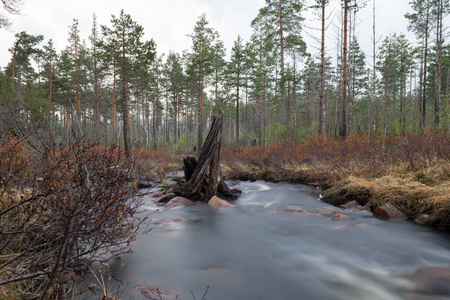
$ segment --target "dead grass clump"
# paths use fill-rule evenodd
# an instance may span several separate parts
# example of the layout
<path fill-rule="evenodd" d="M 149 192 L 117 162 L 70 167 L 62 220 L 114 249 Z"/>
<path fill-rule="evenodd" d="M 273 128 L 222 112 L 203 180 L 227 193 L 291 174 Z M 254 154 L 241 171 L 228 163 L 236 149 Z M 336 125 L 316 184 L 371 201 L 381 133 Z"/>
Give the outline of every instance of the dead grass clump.
<path fill-rule="evenodd" d="M 390 175 L 375 179 L 373 183 L 374 187 L 375 187 L 373 197 L 369 204 L 369 208 L 374 209 L 378 206 L 388 202 L 391 203 L 404 213 L 409 219 L 414 220 L 422 214 L 432 214 L 434 210 L 432 203 L 436 201 L 436 199 L 445 199 L 450 191 L 447 187 L 437 188 L 410 179 L 413 177 L 409 174 L 408 176 L 396 176 Z"/>
<path fill-rule="evenodd" d="M 447 195 L 438 197 L 431 201 L 431 205 L 435 214 L 433 214 L 434 222 L 445 228 L 450 228 L 450 196 L 448 193 Z"/>
<path fill-rule="evenodd" d="M 337 185 L 332 187 L 324 192 L 322 198 L 323 201 L 337 206 L 340 206 L 354 200 L 358 202 L 362 206 L 366 205 L 372 197 L 374 193 L 374 188 L 371 183 L 364 179 L 351 176 L 345 181 Z"/>
<path fill-rule="evenodd" d="M 135 148 L 133 151 L 133 157 L 135 160 L 135 168 L 137 172 L 141 174 L 159 178 L 160 179 L 164 178 L 167 173 L 171 171 L 176 171 L 182 169 L 181 164 L 181 159 L 184 155 L 180 153 L 172 153 L 166 149 L 164 150 L 156 150 L 140 148 Z"/>

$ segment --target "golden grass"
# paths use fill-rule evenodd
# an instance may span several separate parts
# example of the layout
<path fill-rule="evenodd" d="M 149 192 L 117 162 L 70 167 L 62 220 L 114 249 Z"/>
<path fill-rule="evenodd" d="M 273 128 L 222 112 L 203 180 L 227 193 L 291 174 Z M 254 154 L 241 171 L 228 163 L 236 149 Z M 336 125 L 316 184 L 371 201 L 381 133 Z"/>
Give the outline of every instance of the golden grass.
<path fill-rule="evenodd" d="M 415 219 L 421 214 L 425 213 L 434 215 L 434 223 L 446 226 L 450 225 L 450 163 L 449 159 L 437 158 L 425 159 L 420 163 L 413 163 L 392 157 L 383 161 L 377 160 L 356 155 L 349 155 L 342 157 L 338 155 L 332 159 L 326 157 L 315 159 L 293 159 L 299 154 L 289 154 L 289 151 L 301 151 L 299 147 L 283 150 L 277 149 L 277 153 L 282 153 L 282 157 L 277 161 L 277 156 L 266 154 L 264 148 L 250 149 L 227 150 L 222 167 L 224 178 L 231 179 L 279 181 L 307 183 L 320 186 L 333 196 L 341 199 L 336 202 L 337 206 L 348 200 L 355 200 L 360 195 L 363 199 L 369 195 L 370 199 L 367 204 L 373 210 L 379 205 L 389 202 L 405 213 L 409 219 Z M 272 158 L 266 163 L 258 161 L 258 152 L 262 159 Z M 266 151 L 271 151 L 268 147 Z"/>

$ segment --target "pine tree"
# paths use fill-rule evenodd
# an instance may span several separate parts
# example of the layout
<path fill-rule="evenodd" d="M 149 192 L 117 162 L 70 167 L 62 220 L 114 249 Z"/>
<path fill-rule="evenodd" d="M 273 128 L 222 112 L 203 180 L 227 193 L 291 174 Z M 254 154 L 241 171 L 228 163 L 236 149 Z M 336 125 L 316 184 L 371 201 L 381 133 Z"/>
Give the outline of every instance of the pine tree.
<path fill-rule="evenodd" d="M 95 99 L 95 117 L 96 139 L 98 140 L 100 132 L 99 124 L 100 114 L 99 86 L 99 76 L 100 70 L 98 66 L 99 53 L 98 48 L 99 36 L 97 20 L 95 13 L 93 15 L 93 22 L 91 34 L 89 38 L 91 42 L 91 47 L 93 62 L 94 87 Z"/>
<path fill-rule="evenodd" d="M 252 21 L 252 25 L 254 28 L 258 27 L 263 30 L 268 38 L 274 40 L 274 44 L 279 45 L 280 65 L 280 71 L 281 111 L 281 119 L 283 123 L 290 121 L 286 120 L 285 101 L 285 88 L 284 84 L 285 68 L 285 48 L 293 48 L 304 43 L 301 37 L 302 23 L 304 19 L 301 14 L 303 7 L 303 0 L 266 0 L 266 6 L 260 9 L 257 17 Z"/>
<path fill-rule="evenodd" d="M 240 115 L 240 91 L 242 79 L 242 74 L 244 73 L 245 51 L 245 47 L 242 39 L 239 35 L 232 48 L 231 55 L 226 74 L 227 76 L 227 82 L 230 87 L 235 91 L 234 97 L 236 102 L 236 116 L 235 139 L 235 144 L 237 148 L 239 145 Z"/>
<path fill-rule="evenodd" d="M 56 69 L 58 56 L 55 48 L 54 47 L 52 39 L 51 38 L 45 46 L 44 44 L 43 50 L 41 55 L 42 67 L 42 73 L 43 77 L 47 79 L 47 84 L 48 96 L 49 102 L 52 102 L 53 83 Z"/>
<path fill-rule="evenodd" d="M 321 62 L 320 75 L 321 73 L 320 82 L 319 108 L 319 118 L 318 133 L 320 134 L 324 133 L 325 129 L 325 70 L 325 29 L 326 29 L 325 25 L 326 17 L 325 13 L 326 11 L 326 7 L 329 3 L 329 0 L 315 0 L 317 6 L 316 7 L 320 9 L 321 23 Z"/>
<path fill-rule="evenodd" d="M 409 21 L 408 29 L 414 32 L 417 36 L 423 40 L 423 61 L 421 79 L 421 91 L 420 95 L 421 101 L 421 121 L 422 129 L 425 129 L 426 119 L 426 107 L 427 85 L 428 54 L 429 54 L 428 46 L 431 27 L 430 25 L 431 19 L 431 2 L 434 0 L 411 0 L 410 3 L 415 13 L 408 13 L 404 15 Z"/>
<path fill-rule="evenodd" d="M 38 56 L 41 51 L 35 47 L 43 40 L 43 35 L 30 35 L 23 31 L 15 35 L 16 39 L 13 48 L 8 49 L 13 55 L 11 65 L 11 74 L 12 94 L 11 105 L 10 109 L 13 117 L 17 108 L 16 103 L 21 101 L 21 96 L 22 82 L 27 80 L 27 75 L 31 75 L 35 71 L 31 68 L 30 61 L 30 57 Z M 18 85 L 15 87 L 16 75 Z M 16 87 L 17 89 L 17 99 L 16 99 Z"/>
<path fill-rule="evenodd" d="M 197 148 L 199 152 L 202 146 L 203 134 L 203 124 L 204 112 L 203 108 L 204 104 L 204 91 L 207 78 L 212 72 L 212 62 L 214 58 L 213 43 L 216 36 L 214 31 L 211 27 L 207 27 L 209 23 L 206 19 L 206 15 L 202 14 L 199 18 L 195 25 L 193 33 L 189 35 L 192 39 L 192 51 L 190 54 L 190 59 L 192 64 L 196 69 L 196 74 L 195 74 L 198 87 L 198 123 Z"/>
<path fill-rule="evenodd" d="M 129 14 L 125 14 L 122 9 L 118 18 L 113 14 L 111 20 L 112 28 L 101 26 L 103 35 L 110 41 L 116 41 L 119 54 L 115 62 L 120 72 L 122 87 L 122 106 L 123 128 L 124 149 L 127 157 L 131 156 L 131 147 L 129 127 L 129 77 L 133 66 L 139 66 L 140 70 L 143 70 L 144 66 L 148 66 L 153 61 L 155 54 L 154 49 L 155 45 L 153 40 L 145 42 L 141 40 L 144 34 L 144 29 L 133 20 Z"/>
<path fill-rule="evenodd" d="M 79 54 L 80 50 L 80 39 L 78 25 L 78 20 L 74 19 L 71 27 L 70 25 L 69 38 L 69 44 L 70 42 L 69 49 L 74 64 L 74 68 L 73 74 L 74 84 L 76 87 L 76 112 L 77 122 L 81 122 L 80 103 L 80 81 L 81 75 L 79 72 L 79 62 L 80 58 Z"/>

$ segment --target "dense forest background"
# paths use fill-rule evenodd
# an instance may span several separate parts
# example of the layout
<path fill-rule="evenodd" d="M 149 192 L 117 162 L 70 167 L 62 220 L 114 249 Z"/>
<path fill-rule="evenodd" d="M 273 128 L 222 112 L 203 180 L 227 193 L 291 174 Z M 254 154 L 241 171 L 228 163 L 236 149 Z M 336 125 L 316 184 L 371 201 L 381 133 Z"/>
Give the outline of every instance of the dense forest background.
<path fill-rule="evenodd" d="M 376 1 L 340 0 L 340 10 L 329 10 L 331 0 L 267 0 L 251 23 L 253 34 L 248 41 L 238 36 L 228 56 L 219 32 L 210 26 L 206 15 L 201 15 L 191 32 L 186 32 L 192 40 L 191 47 L 180 53 L 157 53 L 156 41 L 144 39 L 144 28 L 123 10 L 112 16 L 109 24 L 98 24 L 94 14 L 89 40 L 81 40 L 78 21 L 74 19 L 68 29 L 67 46 L 63 51 L 56 51 L 51 38 L 19 32 L 9 49 L 11 56 L 10 62 L 0 70 L 0 131 L 26 137 L 38 152 L 50 144 L 69 145 L 78 136 L 82 135 L 106 145 L 120 144 L 129 155 L 132 148 L 167 148 L 191 151 L 200 149 L 212 116 L 222 110 L 224 114 L 224 146 L 245 146 L 266 145 L 283 140 L 302 142 L 313 135 L 344 136 L 364 132 L 369 136 L 420 133 L 430 126 L 448 131 L 450 127 L 450 45 L 446 41 L 447 32 L 444 21 L 450 10 L 449 0 L 410 0 L 412 13 L 405 13 L 409 31 L 415 35 L 414 41 L 395 31 L 377 40 L 376 22 L 383 17 L 375 15 Z M 373 4 L 373 32 L 369 33 L 373 38 L 373 53 L 363 53 L 358 40 L 358 10 Z M 311 55 L 306 36 L 313 30 L 320 31 L 320 56 Z M 306 12 L 314 12 L 321 21 L 321 28 L 310 28 L 304 18 Z M 335 27 L 335 39 L 326 38 L 325 31 L 330 25 Z"/>

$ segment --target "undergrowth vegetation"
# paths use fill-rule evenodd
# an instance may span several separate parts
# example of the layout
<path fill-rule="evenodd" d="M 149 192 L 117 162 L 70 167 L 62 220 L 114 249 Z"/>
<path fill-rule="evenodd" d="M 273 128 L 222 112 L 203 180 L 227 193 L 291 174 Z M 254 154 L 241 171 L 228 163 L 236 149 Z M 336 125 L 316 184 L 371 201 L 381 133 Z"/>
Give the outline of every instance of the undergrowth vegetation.
<path fill-rule="evenodd" d="M 300 182 L 319 186 L 324 189 L 333 188 L 334 196 L 341 195 L 343 201 L 367 199 L 363 202 L 372 209 L 389 201 L 406 214 L 408 218 L 414 219 L 423 214 L 431 214 L 428 223 L 450 226 L 450 133 L 430 128 L 421 134 L 407 134 L 400 136 L 390 136 L 370 137 L 366 134 L 354 134 L 345 139 L 322 136 L 311 138 L 300 144 L 287 141 L 263 146 L 227 149 L 222 152 L 224 174 L 227 179 L 235 179 Z"/>
<path fill-rule="evenodd" d="M 141 201 L 139 197 L 129 198 L 136 193 L 134 185 L 130 183 L 131 165 L 120 149 L 114 146 L 106 148 L 90 142 L 79 139 L 66 148 L 48 147 L 44 156 L 38 157 L 26 149 L 24 139 L 5 136 L 0 139 L 0 268 L 0 299 L 54 299 L 78 293 L 84 289 L 75 285 L 82 283 L 82 279 L 93 263 L 112 258 L 129 250 L 130 244 L 141 230 L 145 230 L 144 218 L 137 215 Z"/>

